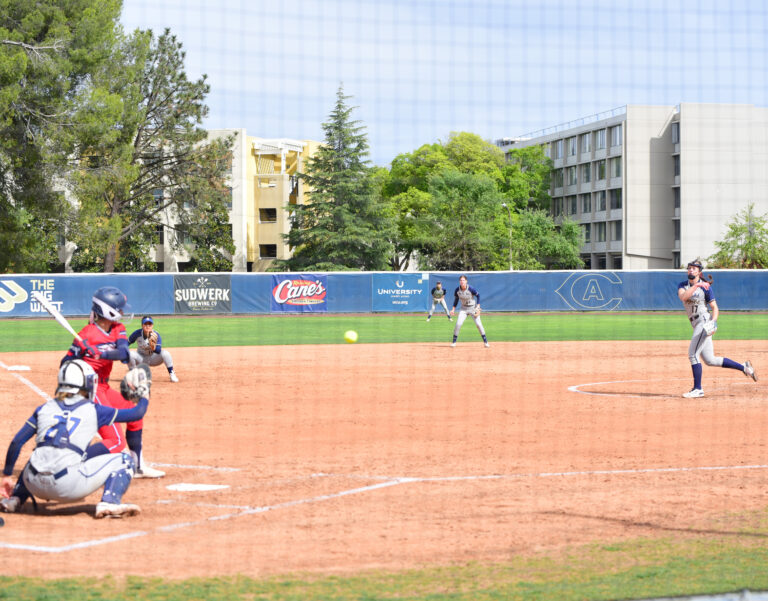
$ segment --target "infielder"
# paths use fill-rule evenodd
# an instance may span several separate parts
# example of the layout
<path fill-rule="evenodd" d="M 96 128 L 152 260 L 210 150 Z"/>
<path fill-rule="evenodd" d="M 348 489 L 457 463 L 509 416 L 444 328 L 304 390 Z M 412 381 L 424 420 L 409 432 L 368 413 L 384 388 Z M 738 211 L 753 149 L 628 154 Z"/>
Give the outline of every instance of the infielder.
<path fill-rule="evenodd" d="M 116 287 L 107 286 L 97 290 L 92 297 L 92 309 L 89 322 L 79 333 L 82 343 L 76 338 L 62 362 L 81 358 L 92 367 L 98 376 L 96 403 L 117 409 L 129 409 L 132 405 L 125 400 L 120 393 L 109 386 L 109 379 L 114 361 L 129 362 L 129 347 L 125 327 L 121 322 L 125 312 L 131 311 L 126 296 Z M 165 472 L 147 466 L 142 453 L 143 419 L 128 422 L 125 435 L 121 427 L 114 423 L 99 428 L 99 433 L 108 452 L 119 454 L 126 446 L 137 455 L 136 478 L 158 478 L 164 476 Z"/>
<path fill-rule="evenodd" d="M 445 290 L 442 286 L 442 282 L 437 281 L 435 287 L 431 289 L 432 304 L 428 314 L 427 320 L 429 322 L 437 305 L 442 305 L 443 308 L 449 321 L 452 321 L 451 315 L 447 307 L 445 300 Z"/>
<path fill-rule="evenodd" d="M 119 410 L 93 403 L 97 385 L 95 371 L 83 360 L 66 361 L 59 370 L 55 398 L 38 407 L 14 437 L 8 448 L 3 474 L 0 510 L 9 513 L 17 512 L 30 496 L 65 502 L 78 502 L 104 485 L 102 497 L 95 510 L 94 518 L 119 517 L 139 514 L 139 505 L 122 503 L 122 497 L 131 482 L 134 470 L 134 459 L 127 453 L 105 453 L 102 445 L 90 445 L 100 427 L 117 422 L 137 421 L 144 415 L 148 407 L 149 385 L 144 370 L 138 368 L 131 376 L 133 394 L 139 402 L 130 409 Z M 14 486 L 11 476 L 22 447 L 32 436 L 36 436 L 36 446 Z"/>
<path fill-rule="evenodd" d="M 129 345 L 135 342 L 137 346 L 136 350 L 130 350 L 130 355 L 128 364 L 131 369 L 143 363 L 151 367 L 157 366 L 164 363 L 168 371 L 171 382 L 178 384 L 179 380 L 174 370 L 172 357 L 169 351 L 162 348 L 162 339 L 158 331 L 154 330 L 154 322 L 152 316 L 143 316 L 141 323 L 142 327 L 136 330 L 129 336 L 128 341 Z"/>
<path fill-rule="evenodd" d="M 754 369 L 749 360 L 743 365 L 728 358 L 716 357 L 714 353 L 712 337 L 717 328 L 717 322 L 719 311 L 712 288 L 712 280 L 711 276 L 706 280 L 701 278 L 703 268 L 701 262 L 697 260 L 687 264 L 687 280 L 682 282 L 678 286 L 678 295 L 685 307 L 690 322 L 693 328 L 693 333 L 689 347 L 688 352 L 693 374 L 693 388 L 681 396 L 688 398 L 696 398 L 703 397 L 704 393 L 701 382 L 702 373 L 701 357 L 707 365 L 734 369 L 742 371 L 745 375 L 757 382 L 757 377 Z"/>
<path fill-rule="evenodd" d="M 486 349 L 489 345 L 480 317 L 481 312 L 480 301 L 480 296 L 477 290 L 469 286 L 466 276 L 462 275 L 459 280 L 459 286 L 455 289 L 453 306 L 449 315 L 453 315 L 460 301 L 461 305 L 453 333 L 453 338 L 451 346 L 455 348 L 459 332 L 467 316 L 470 315 L 473 319 L 477 328 L 481 335 Z"/>

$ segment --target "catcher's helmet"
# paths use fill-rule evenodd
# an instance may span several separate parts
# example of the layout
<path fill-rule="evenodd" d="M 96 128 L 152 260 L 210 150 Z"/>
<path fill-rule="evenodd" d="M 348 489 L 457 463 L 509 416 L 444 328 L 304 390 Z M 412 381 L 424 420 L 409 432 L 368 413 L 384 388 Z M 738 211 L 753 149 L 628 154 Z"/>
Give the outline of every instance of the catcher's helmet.
<path fill-rule="evenodd" d="M 92 307 L 92 311 L 95 316 L 106 318 L 114 322 L 120 321 L 125 313 L 130 312 L 131 308 L 127 302 L 127 298 L 117 287 L 107 286 L 99 289 L 95 292 L 92 299 L 93 303 Z"/>
<path fill-rule="evenodd" d="M 82 360 L 78 359 L 64 362 L 58 373 L 58 385 L 56 390 L 56 394 L 63 393 L 68 393 L 74 395 L 81 395 L 93 401 L 95 396 L 97 381 L 96 374 L 92 367 Z"/>

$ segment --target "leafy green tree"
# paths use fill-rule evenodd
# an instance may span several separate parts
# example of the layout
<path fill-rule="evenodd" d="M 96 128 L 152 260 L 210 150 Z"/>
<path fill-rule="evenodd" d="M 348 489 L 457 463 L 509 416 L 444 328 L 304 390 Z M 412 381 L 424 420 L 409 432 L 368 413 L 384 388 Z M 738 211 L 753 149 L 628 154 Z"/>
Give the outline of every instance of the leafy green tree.
<path fill-rule="evenodd" d="M 550 189 L 552 162 L 545 154 L 542 146 L 530 146 L 510 151 L 508 160 L 502 168 L 502 182 L 499 188 L 518 212 L 528 208 L 548 209 L 550 205 L 549 189 Z"/>
<path fill-rule="evenodd" d="M 723 240 L 714 243 L 717 248 L 717 252 L 708 258 L 708 267 L 713 268 L 734 268 L 763 269 L 768 267 L 768 214 L 757 216 L 754 212 L 754 204 L 750 203 L 747 208 L 737 213 L 735 217 L 728 223 L 728 230 Z"/>
<path fill-rule="evenodd" d="M 291 258 L 276 263 L 274 269 L 288 269 L 292 271 L 320 270 L 324 271 L 347 270 L 385 270 L 388 266 L 392 225 L 390 213 L 379 195 L 375 172 L 368 166 L 368 143 L 365 128 L 360 122 L 352 119 L 351 114 L 355 107 L 348 106 L 349 96 L 345 96 L 341 85 L 337 92 L 336 102 L 327 122 L 323 123 L 324 141 L 314 156 L 308 159 L 305 172 L 299 175 L 307 187 L 308 203 L 301 205 L 291 205 L 291 230 L 284 236 L 294 250 Z"/>
<path fill-rule="evenodd" d="M 206 141 L 207 132 L 200 126 L 209 109 L 203 102 L 209 90 L 205 77 L 189 82 L 184 71 L 184 54 L 181 43 L 167 29 L 158 38 L 152 32 L 136 31 L 116 45 L 110 60 L 93 72 L 87 106 L 97 107 L 71 130 L 71 146 L 77 150 L 77 159 L 68 174 L 76 200 L 66 237 L 79 246 L 72 263 L 80 270 L 154 270 L 149 251 L 157 243 L 159 227 L 167 220 L 174 224 L 180 234 L 169 237 L 170 248 L 186 248 L 191 256 L 190 268 L 229 270 L 234 246 L 228 221 L 228 204 L 231 198 L 225 179 L 231 164 L 231 138 Z"/>
<path fill-rule="evenodd" d="M 577 223 L 567 219 L 557 226 L 552 218 L 545 211 L 537 209 L 526 209 L 516 214 L 511 234 L 511 268 L 522 270 L 538 270 L 550 268 L 565 269 L 574 269 L 584 266 L 579 254 L 582 239 L 581 229 Z"/>
<path fill-rule="evenodd" d="M 435 270 L 459 270 L 464 271 L 505 269 L 508 264 L 505 243 L 507 236 L 501 206 L 502 198 L 493 180 L 488 175 L 464 173 L 451 169 L 441 174 L 433 175 L 430 179 L 429 192 L 433 200 L 429 211 L 432 221 L 430 240 L 420 251 L 419 264 L 421 268 Z"/>
<path fill-rule="evenodd" d="M 67 209 L 67 199 L 58 176 L 58 169 L 69 156 L 67 149 L 54 133 L 78 121 L 78 108 L 81 98 L 80 91 L 88 84 L 92 71 L 108 57 L 116 36 L 121 4 L 120 0 L 80 0 L 74 3 L 57 0 L 0 0 L 0 233 L 0 271 L 46 271 L 58 262 L 57 252 L 60 220 Z"/>

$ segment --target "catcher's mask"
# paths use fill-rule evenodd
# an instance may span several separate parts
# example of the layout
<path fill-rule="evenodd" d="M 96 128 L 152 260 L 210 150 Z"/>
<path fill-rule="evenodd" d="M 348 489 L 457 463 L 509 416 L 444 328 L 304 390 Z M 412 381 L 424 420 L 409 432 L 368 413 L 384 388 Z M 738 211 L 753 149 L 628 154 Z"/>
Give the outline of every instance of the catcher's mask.
<path fill-rule="evenodd" d="M 97 379 L 95 372 L 84 360 L 77 359 L 64 362 L 58 373 L 58 385 L 56 391 L 56 396 L 60 393 L 66 393 L 74 395 L 81 395 L 91 401 L 93 401 L 95 397 Z"/>

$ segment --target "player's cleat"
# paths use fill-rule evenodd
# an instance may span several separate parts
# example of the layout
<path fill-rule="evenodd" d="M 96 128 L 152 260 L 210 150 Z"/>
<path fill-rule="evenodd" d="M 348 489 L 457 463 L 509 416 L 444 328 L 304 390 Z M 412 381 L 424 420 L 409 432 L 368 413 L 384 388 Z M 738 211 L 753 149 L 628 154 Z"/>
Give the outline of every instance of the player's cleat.
<path fill-rule="evenodd" d="M 171 372 L 170 373 L 170 381 L 173 383 L 177 383 L 179 382 L 179 378 L 178 377 L 174 371 L 173 371 Z"/>
<path fill-rule="evenodd" d="M 489 348 L 490 344 L 489 346 L 489 342 L 485 341 L 487 342 L 484 342 L 484 346 L 485 348 Z"/>
<path fill-rule="evenodd" d="M 453 342 L 449 345 L 452 347 L 456 347 L 456 342 Z"/>
<path fill-rule="evenodd" d="M 452 317 L 448 316 L 448 320 L 452 322 Z"/>
<path fill-rule="evenodd" d="M 758 379 L 754 368 L 749 360 L 747 360 L 744 365 L 744 373 L 747 377 L 751 377 L 756 383 L 757 379 Z"/>
<path fill-rule="evenodd" d="M 430 321 L 431 317 L 427 317 L 426 320 L 428 322 Z"/>
<path fill-rule="evenodd" d="M 0 499 L 0 511 L 7 513 L 16 513 L 20 505 L 20 499 L 15 496 L 9 496 L 11 497 Z"/>
<path fill-rule="evenodd" d="M 167 474 L 165 472 L 151 467 L 146 465 L 143 465 L 135 471 L 133 478 L 140 479 L 151 479 L 162 478 Z"/>
<path fill-rule="evenodd" d="M 685 393 L 682 396 L 686 398 L 699 398 L 704 397 L 704 391 L 701 389 L 697 389 L 695 388 Z"/>
<path fill-rule="evenodd" d="M 131 516 L 138 515 L 141 510 L 139 506 L 134 504 L 128 504 L 120 503 L 120 504 L 104 502 L 102 501 L 97 504 L 94 516 L 97 519 L 101 519 L 106 517 L 113 518 L 121 518 L 125 516 Z"/>

